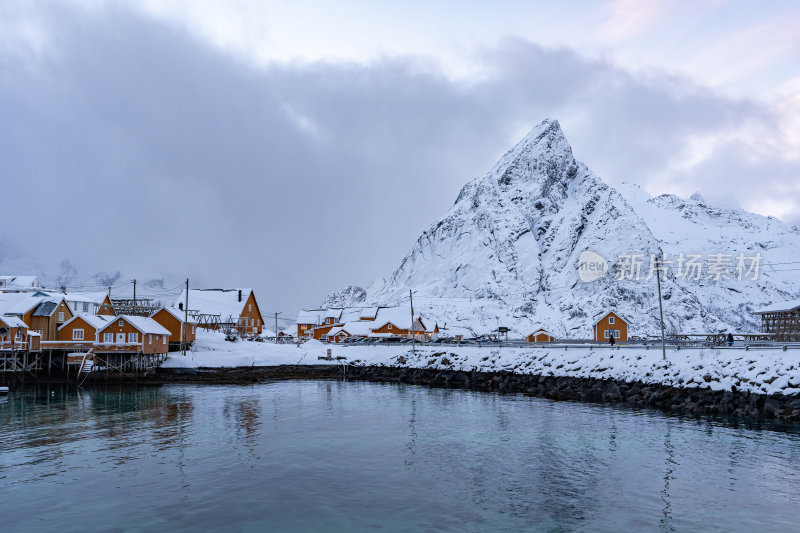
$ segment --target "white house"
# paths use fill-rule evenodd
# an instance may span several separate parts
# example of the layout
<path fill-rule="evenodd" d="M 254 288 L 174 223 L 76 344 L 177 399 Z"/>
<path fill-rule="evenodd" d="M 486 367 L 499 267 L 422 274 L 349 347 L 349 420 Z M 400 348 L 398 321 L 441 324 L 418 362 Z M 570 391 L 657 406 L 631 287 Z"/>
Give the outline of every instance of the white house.
<path fill-rule="evenodd" d="M 27 275 L 23 276 L 11 275 L 0 275 L 0 292 L 35 292 L 41 288 L 39 280 L 37 276 L 33 276 Z"/>

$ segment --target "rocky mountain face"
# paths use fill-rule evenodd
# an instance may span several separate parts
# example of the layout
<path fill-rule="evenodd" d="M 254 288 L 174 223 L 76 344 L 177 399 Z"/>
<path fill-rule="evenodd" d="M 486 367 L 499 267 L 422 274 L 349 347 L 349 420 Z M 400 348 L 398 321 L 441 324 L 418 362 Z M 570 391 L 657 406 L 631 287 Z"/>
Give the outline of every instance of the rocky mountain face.
<path fill-rule="evenodd" d="M 356 306 L 363 303 L 366 299 L 367 293 L 363 288 L 353 285 L 345 287 L 344 289 L 330 293 L 322 302 L 321 307 L 326 309 L 330 308 L 349 307 Z"/>
<path fill-rule="evenodd" d="M 751 310 L 777 301 L 800 297 L 800 279 L 788 263 L 800 260 L 800 231 L 774 218 L 755 215 L 742 210 L 709 206 L 698 194 L 686 200 L 669 194 L 652 198 L 634 185 L 611 188 L 574 156 L 557 120 L 545 120 L 500 159 L 487 174 L 466 184 L 450 210 L 421 234 L 414 246 L 382 286 L 371 288 L 363 302 L 386 305 L 407 298 L 409 289 L 415 290 L 414 307 L 451 333 L 484 333 L 505 325 L 517 336 L 537 327 L 545 327 L 559 337 L 589 338 L 595 316 L 611 309 L 631 320 L 631 335 L 655 334 L 658 330 L 658 302 L 656 280 L 650 273 L 651 255 L 664 254 L 666 272 L 662 286 L 667 331 L 693 333 L 730 329 L 739 331 L 759 329 Z M 610 267 L 606 276 L 589 283 L 578 277 L 579 256 L 588 249 L 605 259 Z M 680 269 L 691 254 L 701 256 L 701 276 Z M 712 275 L 710 263 L 724 263 L 728 274 Z M 750 271 L 742 280 L 737 279 L 737 257 Z M 759 263 L 759 272 L 754 280 L 753 263 Z"/>

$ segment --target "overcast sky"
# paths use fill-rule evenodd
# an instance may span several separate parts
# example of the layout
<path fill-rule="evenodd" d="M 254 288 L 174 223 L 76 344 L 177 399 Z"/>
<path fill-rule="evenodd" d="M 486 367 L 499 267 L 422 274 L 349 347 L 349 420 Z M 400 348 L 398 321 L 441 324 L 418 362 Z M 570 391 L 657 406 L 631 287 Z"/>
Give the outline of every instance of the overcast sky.
<path fill-rule="evenodd" d="M 800 6 L 797 2 L 656 1 L 568 2 L 397 2 L 296 2 L 167 0 L 38 2 L 6 0 L 0 3 L 0 271 L 34 267 L 53 273 L 67 259 L 86 283 L 95 272 L 122 270 L 125 277 L 166 277 L 169 285 L 189 276 L 195 286 L 254 286 L 264 311 L 293 312 L 319 303 L 329 291 L 389 275 L 424 229 L 450 207 L 465 182 L 486 172 L 501 154 L 546 116 L 559 119 L 577 157 L 609 183 L 633 181 L 652 194 L 701 192 L 708 202 L 739 206 L 795 224 L 800 220 Z"/>

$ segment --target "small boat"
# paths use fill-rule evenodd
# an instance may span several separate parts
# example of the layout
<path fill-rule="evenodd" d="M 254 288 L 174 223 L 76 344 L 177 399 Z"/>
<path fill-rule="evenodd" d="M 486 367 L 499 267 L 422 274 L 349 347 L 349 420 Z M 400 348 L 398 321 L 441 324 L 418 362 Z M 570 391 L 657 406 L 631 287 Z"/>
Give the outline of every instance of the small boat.
<path fill-rule="evenodd" d="M 3 395 L 8 394 L 9 390 L 9 387 L 8 387 L 2 386 L 4 387 L 0 387 L 0 395 Z"/>

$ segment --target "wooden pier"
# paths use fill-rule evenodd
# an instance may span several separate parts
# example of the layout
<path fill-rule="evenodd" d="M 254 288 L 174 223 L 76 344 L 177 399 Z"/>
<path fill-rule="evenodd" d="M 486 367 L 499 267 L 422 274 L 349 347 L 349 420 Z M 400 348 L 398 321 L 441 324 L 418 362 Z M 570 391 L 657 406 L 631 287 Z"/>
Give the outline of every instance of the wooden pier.
<path fill-rule="evenodd" d="M 155 371 L 167 358 L 168 353 L 143 353 L 142 344 L 106 344 L 83 341 L 41 341 L 33 350 L 28 344 L 4 342 L 0 344 L 0 382 L 14 382 L 44 376 L 54 377 L 63 376 L 69 381 L 82 383 L 95 377 L 101 378 L 132 377 Z"/>
<path fill-rule="evenodd" d="M 43 358 L 44 355 L 41 349 L 38 336 L 31 336 L 22 341 L 12 338 L 7 341 L 0 341 L 0 374 L 23 374 L 36 375 L 44 367 Z"/>

